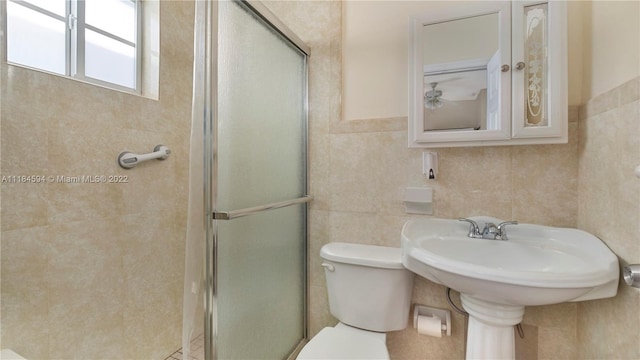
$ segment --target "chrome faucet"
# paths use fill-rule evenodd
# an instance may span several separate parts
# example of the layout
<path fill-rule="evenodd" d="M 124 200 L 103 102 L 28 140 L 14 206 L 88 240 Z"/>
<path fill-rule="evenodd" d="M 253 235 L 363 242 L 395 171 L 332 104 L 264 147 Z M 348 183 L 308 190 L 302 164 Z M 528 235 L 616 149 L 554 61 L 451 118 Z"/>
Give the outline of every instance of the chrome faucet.
<path fill-rule="evenodd" d="M 479 227 L 477 223 L 473 220 L 465 218 L 460 218 L 457 220 L 467 222 L 470 224 L 469 231 L 467 235 L 468 237 L 472 238 L 476 238 L 480 235 L 481 235 Z"/>
<path fill-rule="evenodd" d="M 506 221 L 506 222 L 499 223 L 497 227 L 497 231 L 499 235 L 501 240 L 508 240 L 508 238 L 506 230 L 506 226 L 509 225 L 517 225 L 519 221 Z"/>
<path fill-rule="evenodd" d="M 479 225 L 473 220 L 465 218 L 460 218 L 457 220 L 467 222 L 470 224 L 469 231 L 467 236 L 471 238 L 485 239 L 498 240 L 508 240 L 506 229 L 506 225 L 516 225 L 519 223 L 516 221 L 511 221 L 503 222 L 497 225 L 497 226 L 493 223 L 486 223 L 482 231 L 480 231 Z"/>
<path fill-rule="evenodd" d="M 493 223 L 489 222 L 490 223 L 486 223 L 482 232 L 481 237 L 484 239 L 496 239 L 501 238 L 500 235 L 501 235 L 499 231 L 497 226 Z"/>

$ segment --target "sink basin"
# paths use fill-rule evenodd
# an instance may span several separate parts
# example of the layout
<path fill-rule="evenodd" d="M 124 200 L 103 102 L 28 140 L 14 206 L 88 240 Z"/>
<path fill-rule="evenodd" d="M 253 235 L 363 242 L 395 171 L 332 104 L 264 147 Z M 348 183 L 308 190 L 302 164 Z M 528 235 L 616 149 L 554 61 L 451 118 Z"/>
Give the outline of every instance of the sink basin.
<path fill-rule="evenodd" d="M 616 296 L 619 276 L 618 258 L 600 239 L 586 232 L 575 229 L 550 227 L 530 224 L 509 225 L 506 229 L 508 240 L 496 240 L 468 238 L 469 224 L 455 219 L 422 218 L 409 220 L 404 226 L 402 232 L 402 262 L 407 269 L 431 281 L 451 288 L 461 293 L 462 305 L 470 313 L 469 336 L 467 343 L 467 358 L 514 358 L 512 325 L 518 324 L 522 319 L 525 306 L 553 304 L 570 301 L 583 301 Z M 504 220 L 488 217 L 472 217 L 482 230 L 485 223 L 499 224 Z M 496 342 L 495 338 L 503 338 L 502 342 Z"/>
<path fill-rule="evenodd" d="M 572 301 L 590 300 L 615 296 L 617 291 L 619 271 L 617 258 L 600 239 L 583 231 L 566 228 L 557 228 L 528 224 L 521 224 L 507 227 L 509 241 L 468 238 L 469 224 L 458 220 L 430 218 L 409 220 L 402 230 L 402 247 L 403 263 L 408 269 L 425 278 L 471 296 L 504 304 L 523 305 L 544 305 Z M 482 228 L 487 221 L 498 225 L 503 220 L 487 217 L 472 217 Z"/>

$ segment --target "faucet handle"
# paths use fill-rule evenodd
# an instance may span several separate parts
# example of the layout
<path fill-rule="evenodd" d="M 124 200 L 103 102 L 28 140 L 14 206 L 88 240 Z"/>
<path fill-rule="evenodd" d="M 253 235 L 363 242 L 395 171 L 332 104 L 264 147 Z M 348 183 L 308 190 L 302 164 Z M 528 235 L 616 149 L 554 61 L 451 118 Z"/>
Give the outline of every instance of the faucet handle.
<path fill-rule="evenodd" d="M 479 235 L 480 235 L 480 231 L 479 226 L 476 222 L 470 219 L 464 218 L 460 218 L 457 220 L 467 222 L 470 224 L 469 231 L 467 236 L 473 238 Z"/>
<path fill-rule="evenodd" d="M 496 239 L 500 236 L 500 232 L 497 226 L 493 223 L 489 222 L 487 223 L 486 223 L 484 228 L 482 232 L 482 237 L 486 239 Z"/>
<path fill-rule="evenodd" d="M 507 221 L 501 223 L 497 226 L 498 234 L 499 235 L 501 240 L 508 240 L 508 238 L 506 230 L 506 226 L 509 225 L 517 225 L 518 223 L 518 221 Z"/>

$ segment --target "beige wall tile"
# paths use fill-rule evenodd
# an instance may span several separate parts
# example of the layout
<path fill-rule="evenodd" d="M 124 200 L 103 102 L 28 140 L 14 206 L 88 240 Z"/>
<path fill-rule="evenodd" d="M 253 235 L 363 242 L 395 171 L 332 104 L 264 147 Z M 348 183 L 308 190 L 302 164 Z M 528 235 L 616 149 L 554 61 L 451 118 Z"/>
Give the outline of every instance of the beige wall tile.
<path fill-rule="evenodd" d="M 565 359 L 569 360 L 576 359 L 582 359 L 577 355 L 578 348 L 583 345 L 577 341 L 575 331 L 568 331 L 573 329 L 550 327 L 538 327 L 538 359 Z"/>
<path fill-rule="evenodd" d="M 516 332 L 515 339 L 515 355 L 516 359 L 521 360 L 534 360 L 538 359 L 538 327 L 524 324 L 522 327 L 524 334 L 524 338 L 521 338 Z"/>
<path fill-rule="evenodd" d="M 370 134 L 358 134 L 332 135 L 330 146 L 331 151 L 330 180 L 332 210 L 358 212 L 378 212 L 383 205 L 380 200 L 382 191 L 381 186 L 384 177 L 391 176 L 378 163 L 381 157 L 385 156 L 385 150 L 384 145 L 390 141 L 391 137 L 383 133 L 372 133 Z M 348 174 L 348 176 L 336 176 L 336 174 Z"/>
<path fill-rule="evenodd" d="M 545 306 L 532 306 L 525 309 L 525 313 L 523 321 L 524 323 L 540 327 L 563 327 L 571 330 L 572 332 L 575 326 L 577 307 L 577 303 L 564 303 Z"/>
<path fill-rule="evenodd" d="M 582 346 L 578 348 L 578 358 L 584 359 L 589 358 L 593 359 L 598 358 L 636 359 L 640 357 L 640 349 L 637 336 L 633 333 L 633 329 L 637 329 L 640 322 L 638 311 L 640 307 L 640 293 L 638 289 L 630 288 L 622 280 L 618 292 L 614 298 L 578 303 L 577 339 Z"/>
<path fill-rule="evenodd" d="M 640 107 L 637 91 L 640 76 L 593 99 L 583 107 L 579 124 L 579 138 L 578 227 L 594 234 L 602 239 L 612 251 L 618 255 L 622 264 L 637 263 L 640 258 L 640 245 L 637 240 L 640 235 L 640 184 L 633 174 L 633 170 L 640 162 Z M 640 323 L 640 316 L 637 311 L 640 306 L 639 290 L 628 287 L 622 280 L 616 297 L 579 303 L 577 309 L 577 341 L 583 345 L 578 348 L 578 358 L 640 358 L 640 351 L 634 331 Z M 600 98 L 620 98 L 619 102 L 613 105 L 604 104 Z"/>
<path fill-rule="evenodd" d="M 2 212 L 1 217 L 2 229 L 3 231 L 47 225 L 48 213 L 47 184 L 4 183 L 1 188 L 2 196 L 2 201 L 1 208 Z"/>
<path fill-rule="evenodd" d="M 569 126 L 569 144 L 558 145 L 520 146 L 513 148 L 513 213 L 512 218 L 524 223 L 533 223 L 564 227 L 577 227 L 577 177 L 578 173 L 577 156 L 577 123 L 571 122 Z"/>
<path fill-rule="evenodd" d="M 331 242 L 338 242 L 359 243 L 377 245 L 384 245 L 385 242 L 381 235 L 382 227 L 379 221 L 379 217 L 374 214 L 355 212 L 338 212 L 332 211 L 330 217 Z"/>
<path fill-rule="evenodd" d="M 511 155 L 512 149 L 508 147 L 482 147 L 480 148 L 450 148 L 438 150 L 439 172 L 434 189 L 434 215 L 443 218 L 453 218 L 483 215 L 492 216 L 502 219 L 510 219 L 512 215 L 512 168 Z"/>
<path fill-rule="evenodd" d="M 117 294 L 121 289 L 121 261 L 123 253 L 119 239 L 123 236 L 120 219 L 116 217 L 105 217 L 101 219 L 52 225 L 49 228 L 49 237 L 46 245 L 49 251 L 48 270 L 45 276 L 51 289 L 67 290 L 102 289 L 113 292 Z"/>
<path fill-rule="evenodd" d="M 632 134 L 640 133 L 639 102 L 635 101 L 620 108 L 596 115 L 581 121 L 581 137 L 585 143 L 581 145 L 579 193 L 579 227 L 591 232 L 602 238 L 612 250 L 628 262 L 640 256 L 637 244 L 629 240 L 638 235 L 638 225 L 640 221 L 639 201 L 640 197 L 640 185 L 632 174 L 634 168 L 640 161 L 640 140 Z"/>
<path fill-rule="evenodd" d="M 124 341 L 122 331 L 124 323 L 122 313 L 123 307 L 117 292 L 114 293 L 107 283 L 104 287 L 86 288 L 82 289 L 72 288 L 54 288 L 50 290 L 50 302 L 46 319 L 49 330 L 49 351 L 48 358 L 86 358 L 107 359 L 116 357 L 123 353 Z"/>
<path fill-rule="evenodd" d="M 0 161 L 3 176 L 20 175 L 48 175 L 48 126 L 42 126 L 48 119 L 43 116 L 36 116 L 32 113 L 19 111 L 12 111 L 12 106 L 4 106 L 3 100 L 2 119 L 2 132 L 3 140 L 1 144 L 3 156 Z M 20 152 L 16 152 L 12 149 L 23 149 L 26 151 Z M 8 183 L 3 181 L 3 185 Z"/>
<path fill-rule="evenodd" d="M 121 184 L 103 184 L 55 183 L 47 185 L 48 213 L 48 223 L 52 224 L 57 223 L 66 223 L 106 217 L 111 217 L 122 212 L 125 200 L 123 197 Z M 70 173 L 73 174 L 85 174 L 83 173 Z"/>
<path fill-rule="evenodd" d="M 321 266 L 322 262 L 320 255 L 321 247 L 330 242 L 331 242 L 329 220 L 330 213 L 326 211 L 311 210 L 309 214 L 309 238 L 315 240 L 308 243 L 308 278 L 310 286 L 316 286 L 321 287 L 325 286 L 325 281 L 324 268 Z"/>
<path fill-rule="evenodd" d="M 325 327 L 330 326 L 335 326 L 338 321 L 331 314 L 329 310 L 326 283 L 321 286 L 309 286 L 309 319 L 308 330 L 309 338 L 314 336 Z"/>
<path fill-rule="evenodd" d="M 47 281 L 44 275 L 48 270 L 47 264 L 49 255 L 46 244 L 48 240 L 48 228 L 46 226 L 24 228 L 11 231 L 3 231 L 1 239 L 0 268 L 2 279 L 0 290 L 2 297 L 0 304 L 0 314 L 2 314 L 2 324 L 0 332 L 4 349 L 10 343 L 12 349 L 27 358 L 34 359 L 47 358 L 49 350 L 49 340 L 50 330 L 47 324 L 48 305 L 50 301 Z M 41 340 L 33 342 L 33 338 Z"/>
<path fill-rule="evenodd" d="M 2 184 L 2 345 L 33 359 L 70 358 L 147 358 L 162 359 L 180 347 L 184 257 L 184 234 L 186 214 L 187 182 L 192 79 L 194 2 L 190 1 L 167 1 L 160 4 L 161 59 L 159 100 L 153 100 L 7 64 L 1 64 L 2 82 L 2 175 L 37 175 L 68 176 L 125 175 L 129 182 L 122 184 L 101 184 L 49 182 L 45 184 Z M 174 153 L 165 162 L 146 163 L 131 171 L 119 168 L 116 163 L 117 153 L 126 149 L 140 153 L 148 152 L 157 144 L 167 144 Z M 18 275 L 15 271 L 25 264 L 30 265 Z"/>

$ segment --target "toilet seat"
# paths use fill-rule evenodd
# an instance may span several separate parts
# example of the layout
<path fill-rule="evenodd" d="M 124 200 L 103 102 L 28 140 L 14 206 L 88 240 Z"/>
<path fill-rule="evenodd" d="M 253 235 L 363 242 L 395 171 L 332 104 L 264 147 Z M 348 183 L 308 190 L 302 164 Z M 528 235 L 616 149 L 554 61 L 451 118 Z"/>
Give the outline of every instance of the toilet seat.
<path fill-rule="evenodd" d="M 386 334 L 357 329 L 341 323 L 333 327 L 325 327 L 315 336 L 311 340 L 302 350 L 296 360 L 329 359 L 371 359 L 388 360 L 389 356 L 386 344 Z"/>

